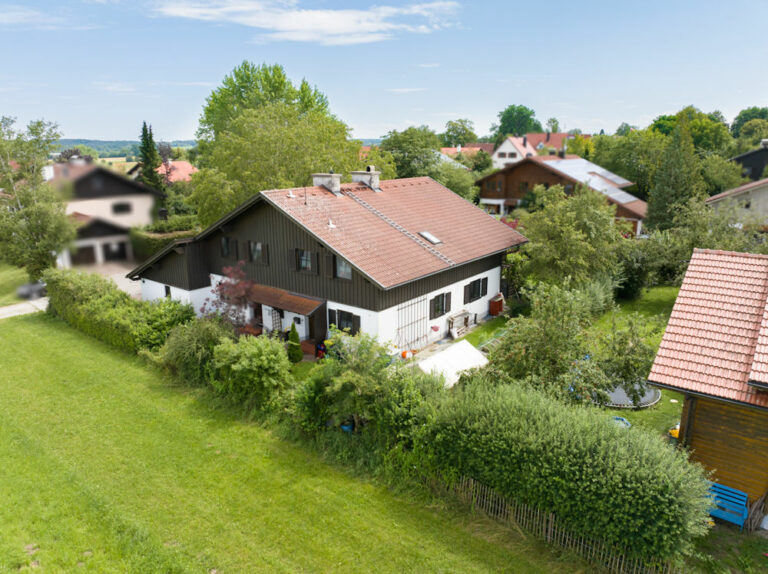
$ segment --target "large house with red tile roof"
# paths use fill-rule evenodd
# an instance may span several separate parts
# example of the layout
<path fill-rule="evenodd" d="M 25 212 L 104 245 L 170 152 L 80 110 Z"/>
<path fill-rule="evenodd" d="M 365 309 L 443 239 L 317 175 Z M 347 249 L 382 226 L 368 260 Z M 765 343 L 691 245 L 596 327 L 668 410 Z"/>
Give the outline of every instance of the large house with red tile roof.
<path fill-rule="evenodd" d="M 616 206 L 616 219 L 630 222 L 634 233 L 640 235 L 648 204 L 624 190 L 633 183 L 579 156 L 560 154 L 528 157 L 497 172 L 492 173 L 476 182 L 480 189 L 479 203 L 487 210 L 496 214 L 505 215 L 522 203 L 524 197 L 538 185 L 550 186 L 555 185 L 562 185 L 567 193 L 579 185 L 588 187 L 604 195 L 609 203 Z"/>
<path fill-rule="evenodd" d="M 685 393 L 685 397 L 679 433 L 679 441 L 691 451 L 691 457 L 713 472 L 716 480 L 724 485 L 744 491 L 753 503 L 768 492 L 768 350 L 768 255 L 705 250 L 696 249 L 691 259 L 648 379 L 651 384 Z"/>
<path fill-rule="evenodd" d="M 428 177 L 380 181 L 378 171 L 352 172 L 352 183 L 340 184 L 340 174 L 314 174 L 312 187 L 261 191 L 194 238 L 172 243 L 127 275 L 142 282 L 142 296 L 147 301 L 167 296 L 191 303 L 199 314 L 214 288 L 224 277 L 224 269 L 242 262 L 244 274 L 257 285 L 251 293 L 252 306 L 246 310 L 248 321 L 267 331 L 282 331 L 294 323 L 302 339 L 324 340 L 330 324 L 368 333 L 402 350 L 415 350 L 447 335 L 449 328 L 473 323 L 489 314 L 489 301 L 501 290 L 501 267 L 505 254 L 526 241 L 522 235 Z"/>
<path fill-rule="evenodd" d="M 153 221 L 157 201 L 162 194 L 122 175 L 93 163 L 87 163 L 82 160 L 45 166 L 44 177 L 54 186 L 66 191 L 67 200 L 66 211 L 77 225 L 77 237 L 72 250 L 67 249 L 57 256 L 57 263 L 61 268 L 74 265 L 100 264 L 107 261 L 128 260 L 132 259 L 129 231 L 131 227 L 147 225 Z"/>

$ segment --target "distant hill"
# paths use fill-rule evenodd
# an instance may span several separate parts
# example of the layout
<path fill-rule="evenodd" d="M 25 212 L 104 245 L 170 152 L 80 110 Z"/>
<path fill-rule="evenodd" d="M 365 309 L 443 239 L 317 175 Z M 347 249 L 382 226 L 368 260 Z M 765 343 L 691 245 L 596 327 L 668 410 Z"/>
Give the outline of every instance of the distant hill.
<path fill-rule="evenodd" d="M 134 156 L 138 154 L 139 140 L 103 140 L 81 139 L 62 139 L 58 141 L 59 149 L 65 149 L 74 148 L 80 146 L 87 146 L 97 151 L 100 157 L 115 157 Z M 178 147 L 189 148 L 195 145 L 195 140 L 174 140 L 168 143 L 173 147 Z"/>

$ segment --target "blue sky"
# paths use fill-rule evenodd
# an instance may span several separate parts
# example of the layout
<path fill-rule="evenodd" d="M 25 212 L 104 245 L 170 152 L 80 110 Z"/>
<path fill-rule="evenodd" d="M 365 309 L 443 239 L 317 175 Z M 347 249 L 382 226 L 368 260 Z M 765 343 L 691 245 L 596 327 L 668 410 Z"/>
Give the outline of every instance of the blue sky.
<path fill-rule="evenodd" d="M 767 45 L 765 39 L 768 5 L 765 0 L 607 2 L 423 0 L 335 1 L 325 0 L 108 0 L 0 2 L 0 115 L 13 115 L 23 122 L 40 117 L 58 122 L 66 138 L 137 139 L 143 119 L 153 124 L 157 139 L 192 139 L 206 95 L 242 60 L 282 64 L 293 79 L 305 78 L 328 95 L 333 112 L 350 125 L 356 137 L 371 138 L 415 124 L 427 124 L 440 131 L 448 119 L 465 117 L 474 121 L 479 134 L 487 133 L 499 110 L 512 103 L 532 106 L 541 121 L 555 115 L 564 128 L 611 132 L 623 121 L 643 126 L 657 116 L 693 103 L 705 111 L 719 109 L 730 119 L 747 105 L 768 105 Z"/>

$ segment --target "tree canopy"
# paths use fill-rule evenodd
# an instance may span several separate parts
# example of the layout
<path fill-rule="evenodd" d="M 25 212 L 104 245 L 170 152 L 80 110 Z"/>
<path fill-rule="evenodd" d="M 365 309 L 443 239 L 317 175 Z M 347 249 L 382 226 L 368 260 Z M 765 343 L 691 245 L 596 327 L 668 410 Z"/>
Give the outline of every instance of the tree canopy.
<path fill-rule="evenodd" d="M 743 126 L 748 122 L 755 119 L 768 120 L 768 107 L 762 107 L 754 106 L 743 109 L 739 112 L 731 125 L 731 132 L 734 138 L 740 137 Z"/>
<path fill-rule="evenodd" d="M 69 245 L 75 237 L 75 230 L 65 213 L 65 206 L 60 193 L 49 186 L 42 178 L 42 166 L 47 163 L 48 154 L 55 149 L 55 142 L 60 138 L 56 125 L 42 121 L 31 121 L 25 130 L 16 130 L 14 118 L 2 117 L 0 121 L 0 191 L 0 250 L 3 260 L 20 267 L 24 267 L 32 280 L 38 279 L 47 268 L 54 266 L 56 255 Z"/>
<path fill-rule="evenodd" d="M 617 249 L 623 240 L 621 228 L 615 221 L 615 206 L 609 204 L 604 196 L 590 189 L 579 186 L 572 195 L 566 195 L 562 186 L 556 185 L 547 189 L 540 185 L 534 189 L 535 211 L 520 216 L 520 230 L 530 241 L 521 248 L 521 253 L 529 259 L 524 265 L 529 276 L 535 279 L 558 282 L 569 276 L 578 284 L 600 274 L 612 274 L 617 264 Z"/>
<path fill-rule="evenodd" d="M 306 80 L 302 80 L 298 87 L 288 78 L 283 67 L 279 65 L 255 64 L 248 61 L 244 61 L 223 79 L 222 85 L 214 90 L 208 97 L 201 116 L 197 133 L 198 139 L 206 143 L 216 139 L 218 135 L 228 130 L 233 121 L 246 110 L 252 110 L 269 103 L 281 103 L 294 108 L 300 113 L 312 111 L 329 114 L 327 97 L 309 84 Z"/>
<path fill-rule="evenodd" d="M 477 140 L 477 135 L 474 131 L 474 126 L 473 122 L 467 119 L 459 119 L 446 122 L 445 131 L 441 134 L 442 142 L 446 147 L 455 147 L 459 145 L 464 145 Z"/>
<path fill-rule="evenodd" d="M 498 141 L 509 135 L 517 136 L 521 136 L 527 133 L 541 132 L 543 131 L 541 123 L 536 119 L 534 110 L 523 105 L 511 105 L 502 110 L 498 115 L 499 124 L 492 127 Z"/>
<path fill-rule="evenodd" d="M 427 175 L 433 172 L 439 160 L 438 152 L 441 142 L 439 137 L 427 126 L 413 126 L 401 131 L 393 130 L 389 132 L 379 145 L 381 149 L 388 152 L 393 156 L 398 177 L 403 178 Z"/>
<path fill-rule="evenodd" d="M 701 174 L 698 160 L 695 151 L 693 141 L 685 123 L 681 121 L 675 128 L 665 146 L 663 156 L 653 179 L 653 185 L 649 193 L 647 225 L 652 228 L 661 229 L 666 229 L 671 226 L 676 210 L 692 198 L 703 196 L 705 192 L 705 184 Z"/>

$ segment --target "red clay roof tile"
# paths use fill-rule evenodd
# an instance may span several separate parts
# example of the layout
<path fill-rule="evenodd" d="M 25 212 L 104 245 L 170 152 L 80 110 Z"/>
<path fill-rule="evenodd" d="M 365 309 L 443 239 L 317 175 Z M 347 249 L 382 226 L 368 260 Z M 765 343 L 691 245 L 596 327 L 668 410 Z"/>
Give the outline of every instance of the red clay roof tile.
<path fill-rule="evenodd" d="M 768 384 L 768 256 L 751 254 L 697 249 L 693 254 L 650 374 L 649 381 L 679 389 L 768 408 L 768 392 L 761 391 L 748 384 L 750 380 Z"/>
<path fill-rule="evenodd" d="M 526 243 L 525 237 L 428 177 L 380 181 L 380 193 L 360 183 L 343 184 L 338 197 L 321 186 L 289 190 L 262 191 L 262 196 L 329 246 L 383 288 L 389 288 Z M 441 241 L 434 245 L 419 235 L 425 230 Z"/>

